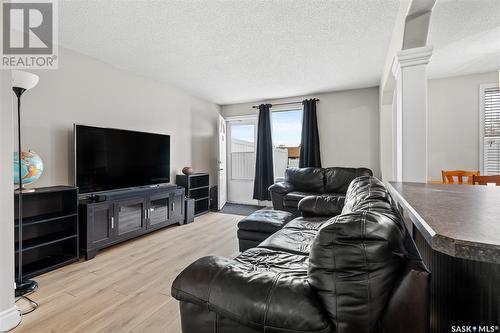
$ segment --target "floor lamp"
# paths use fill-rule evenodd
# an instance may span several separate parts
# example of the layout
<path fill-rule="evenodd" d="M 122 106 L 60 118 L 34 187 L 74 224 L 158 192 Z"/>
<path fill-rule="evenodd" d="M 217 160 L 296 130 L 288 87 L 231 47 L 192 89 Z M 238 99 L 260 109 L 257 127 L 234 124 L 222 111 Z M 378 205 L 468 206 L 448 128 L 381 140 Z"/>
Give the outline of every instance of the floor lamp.
<path fill-rule="evenodd" d="M 17 98 L 17 119 L 18 153 L 18 174 L 19 182 L 18 197 L 19 201 L 18 206 L 18 268 L 16 280 L 16 288 L 15 292 L 16 296 L 21 296 L 33 292 L 38 286 L 36 281 L 23 278 L 23 268 L 22 270 L 23 258 L 22 244 L 23 242 L 23 213 L 22 209 L 23 197 L 22 199 L 23 191 L 22 168 L 21 122 L 21 97 L 24 92 L 36 86 L 38 82 L 39 78 L 37 75 L 23 71 L 13 70 L 12 73 L 12 88 Z"/>

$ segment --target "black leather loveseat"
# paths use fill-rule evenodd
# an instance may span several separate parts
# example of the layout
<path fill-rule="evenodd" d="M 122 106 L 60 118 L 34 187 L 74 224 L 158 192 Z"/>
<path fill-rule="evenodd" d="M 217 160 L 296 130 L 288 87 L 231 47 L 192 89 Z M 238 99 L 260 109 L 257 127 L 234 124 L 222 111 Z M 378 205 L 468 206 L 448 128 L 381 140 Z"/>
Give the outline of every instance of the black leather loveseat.
<path fill-rule="evenodd" d="M 245 251 L 234 259 L 212 256 L 201 258 L 182 271 L 172 284 L 172 295 L 180 301 L 182 333 L 254 333 L 258 332 L 281 333 L 428 333 L 428 293 L 429 275 L 383 184 L 373 177 L 361 177 L 353 181 L 347 193 L 345 205 L 341 214 L 333 218 L 321 217 L 297 217 L 255 248 Z"/>
<path fill-rule="evenodd" d="M 276 183 L 269 187 L 270 192 L 274 209 L 287 211 L 296 214 L 299 201 L 305 197 L 313 195 L 322 195 L 333 205 L 329 208 L 333 211 L 337 210 L 334 215 L 338 215 L 342 210 L 346 192 L 352 180 L 360 176 L 373 176 L 372 171 L 367 168 L 348 168 L 342 167 L 314 168 L 311 167 L 307 168 L 287 168 L 285 174 L 285 181 Z"/>

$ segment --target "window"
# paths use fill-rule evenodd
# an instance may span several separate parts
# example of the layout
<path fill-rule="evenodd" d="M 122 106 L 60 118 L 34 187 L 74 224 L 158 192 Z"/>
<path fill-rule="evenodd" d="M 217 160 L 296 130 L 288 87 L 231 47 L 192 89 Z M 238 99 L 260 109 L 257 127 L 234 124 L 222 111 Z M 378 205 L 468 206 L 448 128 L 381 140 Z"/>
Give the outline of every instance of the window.
<path fill-rule="evenodd" d="M 255 175 L 255 136 L 256 126 L 252 123 L 236 123 L 230 125 L 230 140 L 231 178 L 235 180 L 253 180 Z"/>
<path fill-rule="evenodd" d="M 485 175 L 496 175 L 500 174 L 500 93 L 498 85 L 494 84 L 490 84 L 486 85 L 481 85 L 480 90 L 480 133 L 481 159 L 480 163 L 481 167 L 481 173 Z"/>
<path fill-rule="evenodd" d="M 272 124 L 273 146 L 274 174 L 275 178 L 284 177 L 286 169 L 290 167 L 298 167 L 299 163 L 301 137 L 302 121 L 302 109 L 294 109 L 296 110 L 276 111 L 272 112 Z"/>

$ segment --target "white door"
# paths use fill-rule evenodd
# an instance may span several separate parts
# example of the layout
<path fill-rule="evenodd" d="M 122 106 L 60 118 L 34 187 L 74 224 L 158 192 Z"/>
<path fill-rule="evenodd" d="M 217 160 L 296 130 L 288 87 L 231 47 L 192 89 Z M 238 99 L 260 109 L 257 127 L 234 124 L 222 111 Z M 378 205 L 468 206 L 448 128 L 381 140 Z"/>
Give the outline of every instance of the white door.
<path fill-rule="evenodd" d="M 227 202 L 227 153 L 226 122 L 224 118 L 219 114 L 218 129 L 218 209 L 221 210 Z"/>
<path fill-rule="evenodd" d="M 257 124 L 256 117 L 240 117 L 236 119 L 228 119 L 228 202 L 243 204 L 258 204 L 257 200 L 253 200 L 253 189 L 255 174 L 256 144 L 256 136 Z"/>

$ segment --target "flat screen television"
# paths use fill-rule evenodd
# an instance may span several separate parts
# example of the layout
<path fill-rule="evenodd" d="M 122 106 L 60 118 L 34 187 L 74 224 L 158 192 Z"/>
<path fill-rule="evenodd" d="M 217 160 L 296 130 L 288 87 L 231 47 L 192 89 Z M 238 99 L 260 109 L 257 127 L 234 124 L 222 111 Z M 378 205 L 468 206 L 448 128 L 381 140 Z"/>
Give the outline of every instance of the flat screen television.
<path fill-rule="evenodd" d="M 164 135 L 126 130 L 79 125 L 74 124 L 75 144 L 75 182 L 80 194 L 86 194 L 135 187 L 170 183 L 170 135 Z"/>

